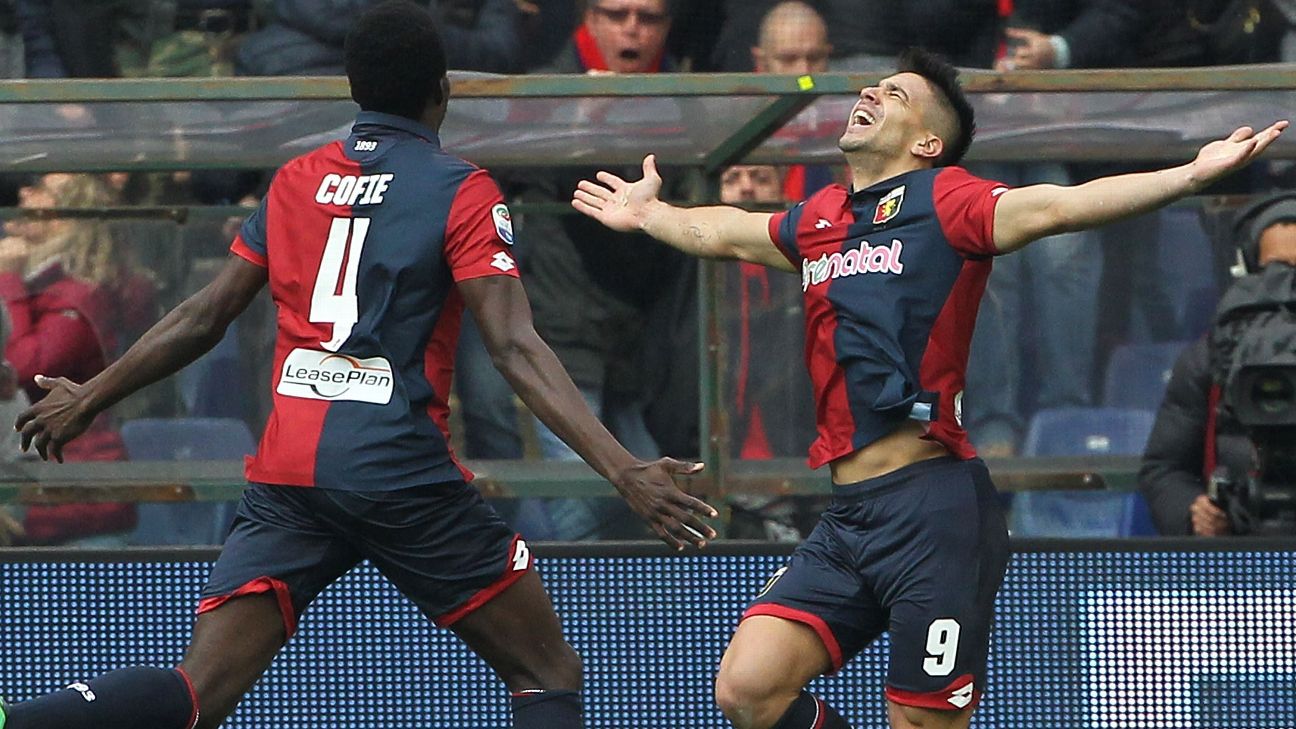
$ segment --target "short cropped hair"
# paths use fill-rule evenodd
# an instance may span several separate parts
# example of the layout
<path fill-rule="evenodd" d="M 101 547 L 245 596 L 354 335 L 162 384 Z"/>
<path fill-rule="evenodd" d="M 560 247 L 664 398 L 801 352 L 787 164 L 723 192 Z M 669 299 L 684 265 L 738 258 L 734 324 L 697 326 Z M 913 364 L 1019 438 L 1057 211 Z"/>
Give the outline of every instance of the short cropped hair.
<path fill-rule="evenodd" d="M 963 91 L 958 79 L 959 71 L 940 55 L 916 48 L 909 48 L 901 53 L 897 62 L 897 71 L 901 73 L 913 73 L 927 80 L 937 91 L 938 102 L 946 114 L 950 116 L 956 128 L 949 130 L 951 138 L 942 139 L 945 149 L 935 162 L 936 166 L 956 165 L 962 160 L 971 144 L 976 130 L 974 110 Z"/>
<path fill-rule="evenodd" d="M 362 14 L 347 34 L 344 46 L 345 68 L 353 98 L 363 110 L 392 114 L 416 120 L 420 118 L 429 103 L 439 104 L 443 101 L 441 83 L 447 72 L 447 62 L 443 45 L 434 20 L 427 9 L 408 0 L 389 0 L 373 7 Z"/>

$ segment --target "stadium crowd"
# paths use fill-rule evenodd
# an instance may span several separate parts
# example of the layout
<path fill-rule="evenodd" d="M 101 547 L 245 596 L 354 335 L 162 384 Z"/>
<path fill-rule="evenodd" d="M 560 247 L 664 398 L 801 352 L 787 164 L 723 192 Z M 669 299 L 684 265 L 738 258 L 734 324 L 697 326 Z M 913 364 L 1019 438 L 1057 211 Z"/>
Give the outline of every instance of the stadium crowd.
<path fill-rule="evenodd" d="M 453 69 L 495 73 L 608 74 L 674 72 L 884 72 L 902 48 L 918 44 L 968 68 L 1000 70 L 1185 66 L 1296 61 L 1296 0 L 912 0 L 431 0 Z M 1173 236 L 1164 217 L 1152 216 L 1094 232 L 1067 234 L 996 264 L 978 326 L 968 378 L 966 424 L 983 455 L 1048 455 L 1030 435 L 1037 412 L 1103 406 L 1150 410 L 1158 405 L 1112 401 L 1107 362 L 1121 346 L 1187 342 L 1204 334 L 1227 276 L 1221 262 L 1187 305 L 1172 301 L 1175 282 L 1155 246 L 1125 246 L 1129 240 Z M 610 231 L 582 216 L 530 216 L 518 221 L 518 260 L 540 331 L 609 429 L 639 457 L 698 454 L 697 262 L 664 246 Z M 9 0 L 0 4 L 0 76 L 11 78 L 195 77 L 340 74 L 348 24 L 375 0 Z M 12 408 L 44 394 L 31 385 L 33 375 L 91 377 L 154 321 L 162 308 L 203 283 L 203 262 L 221 255 L 228 231 L 218 225 L 193 231 L 180 263 L 149 259 L 147 224 L 20 218 L 7 223 L 0 245 L 0 289 L 5 307 L 5 367 L 0 396 Z M 797 287 L 757 266 L 745 266 L 725 278 L 732 456 L 747 459 L 802 456 L 814 432 L 808 381 L 793 359 L 760 357 L 760 353 L 797 342 L 801 325 Z M 20 208 L 255 203 L 269 181 L 261 173 L 62 174 L 0 181 L 0 203 Z M 577 458 L 559 439 L 525 413 L 489 360 L 477 329 L 468 321 L 460 341 L 456 384 L 461 452 L 472 459 Z M 103 544 L 124 541 L 136 522 L 133 505 L 43 506 L 0 518 L 0 542 Z M 531 539 L 585 539 L 637 535 L 620 500 L 611 499 L 523 499 L 507 505 L 513 524 Z M 842 178 L 842 169 L 802 165 L 785 168 L 742 166 L 724 172 L 719 193 L 723 201 L 783 208 Z M 194 375 L 124 416 L 220 415 L 244 419 L 254 429 L 264 420 L 264 403 L 241 406 Z M 795 539 L 813 508 L 797 500 L 744 497 L 733 500 L 737 535 Z M 509 202 L 567 202 L 578 180 L 592 178 L 594 169 L 497 171 Z M 970 165 L 973 173 L 1013 184 L 1079 182 L 1124 168 L 1034 163 Z M 268 347 L 271 307 L 262 303 L 230 336 L 228 361 L 256 362 Z M 114 460 L 128 455 L 115 424 L 105 419 L 68 460 Z M 1261 191 L 1286 185 L 1292 170 L 1277 163 L 1248 176 L 1227 192 Z M 270 375 L 239 367 L 250 392 Z M 1225 233 L 1215 249 L 1232 246 Z"/>

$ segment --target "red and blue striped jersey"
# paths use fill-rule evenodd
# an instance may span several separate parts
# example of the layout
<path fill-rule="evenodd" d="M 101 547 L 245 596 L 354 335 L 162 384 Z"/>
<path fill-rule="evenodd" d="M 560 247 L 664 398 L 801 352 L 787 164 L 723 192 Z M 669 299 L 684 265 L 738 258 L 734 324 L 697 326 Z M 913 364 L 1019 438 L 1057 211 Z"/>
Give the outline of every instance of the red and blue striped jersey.
<path fill-rule="evenodd" d="M 950 167 L 908 172 L 854 193 L 834 184 L 770 220 L 770 234 L 777 247 L 802 273 L 806 327 L 805 355 L 816 398 L 817 438 L 810 447 L 809 464 L 813 469 L 847 455 L 888 434 L 910 417 L 926 423 L 927 437 L 941 443 L 959 458 L 976 456 L 962 425 L 962 398 L 968 354 L 978 307 L 996 251 L 993 240 L 994 208 L 1006 186 L 975 177 L 962 168 Z"/>
<path fill-rule="evenodd" d="M 510 216 L 489 173 L 442 151 L 435 132 L 409 119 L 362 111 L 349 136 L 290 161 L 278 171 L 258 210 L 245 221 L 231 252 L 268 270 L 270 289 L 277 308 L 277 335 L 272 382 L 273 408 L 255 456 L 247 460 L 246 475 L 250 482 L 357 490 L 391 490 L 473 476 L 456 462 L 450 446 L 447 402 L 463 305 L 454 283 L 478 277 L 519 275 L 510 248 L 513 237 Z"/>

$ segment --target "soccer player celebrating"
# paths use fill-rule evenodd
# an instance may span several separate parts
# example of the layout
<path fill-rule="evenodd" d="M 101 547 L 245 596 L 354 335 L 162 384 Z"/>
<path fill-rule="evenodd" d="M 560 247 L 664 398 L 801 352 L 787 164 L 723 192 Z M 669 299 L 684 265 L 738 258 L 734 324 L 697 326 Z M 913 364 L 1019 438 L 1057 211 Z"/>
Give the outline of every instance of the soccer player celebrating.
<path fill-rule="evenodd" d="M 437 134 L 450 97 L 445 55 L 428 10 L 400 0 L 377 6 L 357 21 L 346 41 L 346 66 L 353 97 L 362 108 L 350 136 L 291 161 L 279 171 L 259 209 L 245 221 L 226 266 L 213 283 L 168 314 L 115 364 L 84 384 L 37 377 L 49 394 L 19 418 L 23 444 L 53 458 L 102 411 L 133 391 L 175 371 L 218 343 L 227 326 L 268 282 L 278 308 L 273 412 L 247 472 L 250 481 L 225 546 L 203 591 L 191 645 L 178 669 L 127 668 L 0 711 L 3 729 L 188 729 L 220 726 L 290 637 L 302 612 L 326 586 L 367 558 L 432 620 L 451 629 L 488 663 L 513 694 L 514 726 L 520 729 L 575 729 L 581 725 L 581 663 L 563 634 L 525 545 L 467 483 L 449 448 L 446 405 L 460 314 L 465 303 L 480 324 L 493 360 L 529 407 L 616 488 L 665 542 L 677 547 L 715 537 L 699 516 L 714 516 L 714 509 L 678 490 L 672 477 L 701 468 L 668 459 L 638 462 L 601 426 L 549 348 L 537 337 L 512 255 L 511 218 L 489 174 L 440 150 Z"/>
<path fill-rule="evenodd" d="M 617 231 L 639 230 L 697 257 L 736 259 L 801 274 L 806 321 L 806 357 L 816 396 L 817 438 L 810 450 L 810 467 L 830 466 L 835 498 L 815 530 L 769 582 L 744 615 L 720 664 L 715 696 L 726 717 L 739 729 L 844 729 L 849 725 L 826 703 L 803 690 L 812 678 L 833 671 L 888 629 L 892 648 L 885 694 L 892 728 L 967 727 L 983 686 L 993 603 L 1009 557 L 1008 534 L 991 480 L 960 426 L 964 375 L 977 307 L 994 255 L 1011 252 L 1039 238 L 1144 213 L 1196 191 L 1257 158 L 1288 125 L 1284 120 L 1257 134 L 1247 127 L 1204 147 L 1190 164 L 1149 173 L 1115 176 L 1072 187 L 1041 185 L 1013 189 L 975 177 L 956 166 L 972 140 L 975 120 L 952 67 L 933 56 L 911 50 L 900 57 L 899 72 L 861 91 L 839 143 L 851 170 L 852 189 L 830 186 L 785 213 L 770 215 L 726 207 L 677 208 L 658 199 L 661 182 L 651 155 L 643 161 L 644 178 L 632 184 L 606 172 L 578 185 L 572 205 Z"/>

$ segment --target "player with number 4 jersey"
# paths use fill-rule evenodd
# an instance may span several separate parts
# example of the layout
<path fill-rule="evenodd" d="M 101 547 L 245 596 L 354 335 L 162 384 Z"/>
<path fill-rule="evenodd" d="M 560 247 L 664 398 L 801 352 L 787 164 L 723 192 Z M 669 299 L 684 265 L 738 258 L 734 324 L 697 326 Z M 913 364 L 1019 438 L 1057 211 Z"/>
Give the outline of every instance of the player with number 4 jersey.
<path fill-rule="evenodd" d="M 460 316 L 470 308 L 496 365 L 532 411 L 612 484 L 668 545 L 702 545 L 716 533 L 700 519 L 716 511 L 676 487 L 675 476 L 696 473 L 702 466 L 665 459 L 643 463 L 629 454 L 600 424 L 552 352 L 536 334 L 513 257 L 510 214 L 489 174 L 441 150 L 438 134 L 449 98 L 445 56 L 428 9 L 410 2 L 394 0 L 373 7 L 357 20 L 346 40 L 346 65 L 353 96 L 362 109 L 349 136 L 285 164 L 232 245 L 232 255 L 217 280 L 166 316 L 115 364 L 85 384 L 37 377 L 50 394 L 20 417 L 23 445 L 61 460 L 61 447 L 84 430 L 95 414 L 148 383 L 172 373 L 218 343 L 228 325 L 268 282 L 278 313 L 271 416 L 246 472 L 249 481 L 226 543 L 201 595 L 192 642 L 179 668 L 129 668 L 0 710 L 2 729 L 213 729 L 222 723 L 293 633 L 303 612 L 323 589 L 367 559 L 432 621 L 455 632 L 495 670 L 512 694 L 514 725 L 520 729 L 578 729 L 581 725 L 581 661 L 566 642 L 526 545 L 482 499 L 450 448 L 447 401 Z"/>
<path fill-rule="evenodd" d="M 983 689 L 994 599 L 1008 562 L 1008 534 L 993 484 L 961 426 L 963 380 L 976 313 L 993 258 L 1051 234 L 1090 227 L 1149 211 L 1196 190 L 1250 162 L 1278 137 L 1287 124 L 1282 121 L 1257 134 L 1247 127 L 1203 148 L 1192 163 L 1156 172 L 1105 178 L 1075 187 L 1040 185 L 1015 189 L 973 176 L 957 166 L 973 137 L 973 111 L 951 66 L 934 56 L 916 51 L 901 55 L 899 72 L 861 91 L 839 143 L 850 169 L 853 187 L 831 186 L 786 212 L 773 215 L 725 207 L 678 208 L 657 199 L 662 182 L 651 156 L 644 160 L 644 179 L 631 183 L 605 172 L 578 185 L 572 205 L 616 230 L 639 230 L 693 255 L 757 263 L 801 275 L 806 322 L 805 354 L 815 392 L 818 436 L 810 450 L 811 467 L 830 466 L 834 499 L 815 530 L 752 602 L 721 661 L 715 698 L 737 729 L 848 729 L 845 719 L 803 687 L 820 674 L 833 672 L 884 632 L 890 632 L 891 652 L 885 694 L 893 729 L 966 728 Z"/>

